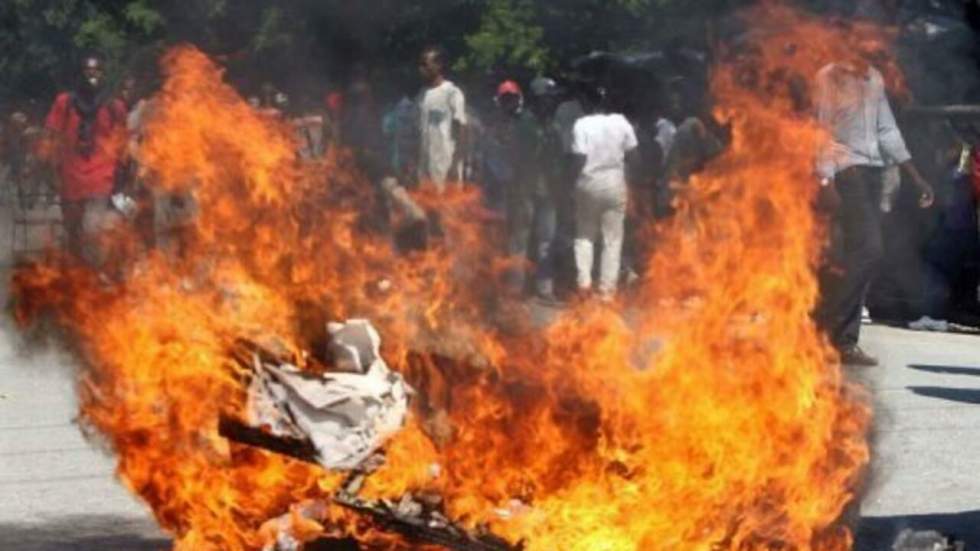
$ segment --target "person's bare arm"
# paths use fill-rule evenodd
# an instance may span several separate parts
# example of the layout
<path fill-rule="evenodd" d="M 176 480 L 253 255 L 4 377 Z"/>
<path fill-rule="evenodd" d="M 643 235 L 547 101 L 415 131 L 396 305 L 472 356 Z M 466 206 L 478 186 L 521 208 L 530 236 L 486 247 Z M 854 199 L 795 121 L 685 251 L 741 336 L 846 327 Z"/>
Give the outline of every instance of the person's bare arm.
<path fill-rule="evenodd" d="M 883 155 L 888 159 L 899 164 L 903 172 L 909 177 L 920 193 L 918 204 L 923 209 L 931 207 L 935 199 L 934 191 L 932 187 L 919 172 L 914 164 L 896 120 L 882 84 L 878 103 L 878 126 L 877 130 L 879 142 Z"/>
<path fill-rule="evenodd" d="M 469 130 L 468 125 L 462 124 L 458 121 L 453 121 L 453 131 L 456 142 L 456 149 L 454 153 L 454 158 L 452 166 L 451 175 L 460 179 L 461 183 L 466 177 L 465 173 L 467 156 L 469 152 Z"/>
<path fill-rule="evenodd" d="M 468 120 L 466 108 L 466 98 L 461 90 L 455 89 L 449 100 L 452 119 L 452 130 L 456 145 L 453 161 L 451 165 L 451 179 L 458 179 L 460 183 L 466 178 L 465 165 L 469 151 L 469 139 Z"/>
<path fill-rule="evenodd" d="M 931 207 L 934 203 L 935 199 L 935 194 L 932 187 L 919 172 L 912 161 L 908 160 L 900 164 L 902 171 L 909 176 L 913 183 L 920 192 L 919 201 L 919 206 L 924 209 Z"/>

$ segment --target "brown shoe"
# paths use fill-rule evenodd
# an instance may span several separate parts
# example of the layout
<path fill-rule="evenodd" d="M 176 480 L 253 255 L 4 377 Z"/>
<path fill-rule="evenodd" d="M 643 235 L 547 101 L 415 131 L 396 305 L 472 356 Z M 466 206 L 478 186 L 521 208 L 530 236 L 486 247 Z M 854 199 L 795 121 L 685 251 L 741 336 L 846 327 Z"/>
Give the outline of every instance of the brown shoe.
<path fill-rule="evenodd" d="M 840 350 L 841 363 L 847 366 L 862 367 L 877 367 L 879 363 L 878 359 L 866 353 L 857 345 Z"/>

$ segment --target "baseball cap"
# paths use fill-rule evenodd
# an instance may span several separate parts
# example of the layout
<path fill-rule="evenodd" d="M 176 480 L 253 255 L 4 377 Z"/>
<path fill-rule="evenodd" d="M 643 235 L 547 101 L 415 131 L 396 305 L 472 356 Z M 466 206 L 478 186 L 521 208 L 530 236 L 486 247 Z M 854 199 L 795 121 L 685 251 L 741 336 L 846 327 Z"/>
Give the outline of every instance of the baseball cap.
<path fill-rule="evenodd" d="M 511 80 L 506 80 L 498 86 L 496 95 L 498 98 L 502 96 L 507 94 L 511 94 L 519 96 L 524 96 L 520 87 L 515 81 Z"/>

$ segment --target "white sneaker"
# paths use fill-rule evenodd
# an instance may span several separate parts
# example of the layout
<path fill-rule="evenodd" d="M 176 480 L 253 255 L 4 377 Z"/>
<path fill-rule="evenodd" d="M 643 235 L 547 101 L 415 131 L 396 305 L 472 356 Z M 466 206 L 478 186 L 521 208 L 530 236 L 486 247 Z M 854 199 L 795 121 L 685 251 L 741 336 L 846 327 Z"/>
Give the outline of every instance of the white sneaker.
<path fill-rule="evenodd" d="M 872 323 L 872 319 L 869 311 L 867 307 L 862 307 L 862 324 L 870 324 Z"/>

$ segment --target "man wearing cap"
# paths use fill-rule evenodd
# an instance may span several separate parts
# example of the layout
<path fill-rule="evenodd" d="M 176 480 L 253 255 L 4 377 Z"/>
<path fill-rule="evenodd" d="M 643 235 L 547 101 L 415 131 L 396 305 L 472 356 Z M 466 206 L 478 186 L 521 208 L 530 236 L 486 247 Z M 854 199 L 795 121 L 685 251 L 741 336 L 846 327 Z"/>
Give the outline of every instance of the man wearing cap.
<path fill-rule="evenodd" d="M 846 365 L 874 366 L 879 363 L 858 346 L 862 310 L 869 285 L 875 276 L 884 252 L 880 213 L 882 169 L 891 164 L 899 165 L 919 191 L 919 206 L 928 209 L 934 201 L 933 190 L 915 168 L 888 101 L 882 75 L 869 64 L 867 53 L 859 54 L 844 62 L 831 64 L 821 69 L 816 78 L 817 119 L 829 132 L 830 138 L 818 153 L 817 170 L 824 202 L 836 211 L 843 237 L 842 275 L 824 289 L 819 318 Z"/>
<path fill-rule="evenodd" d="M 532 90 L 542 93 L 533 97 L 532 110 L 526 109 L 523 91 L 515 81 L 508 80 L 499 84 L 495 98 L 499 116 L 494 135 L 506 162 L 497 164 L 507 167 L 502 181 L 508 228 L 508 253 L 517 263 L 510 272 L 509 283 L 515 292 L 523 292 L 526 284 L 526 261 L 535 262 L 534 279 L 534 292 L 542 300 L 555 301 L 551 251 L 557 222 L 552 190 L 554 171 L 549 167 L 555 167 L 560 155 L 558 141 L 546 124 L 548 112 L 548 91 L 532 85 Z M 528 255 L 532 242 L 538 245 L 533 255 Z"/>

